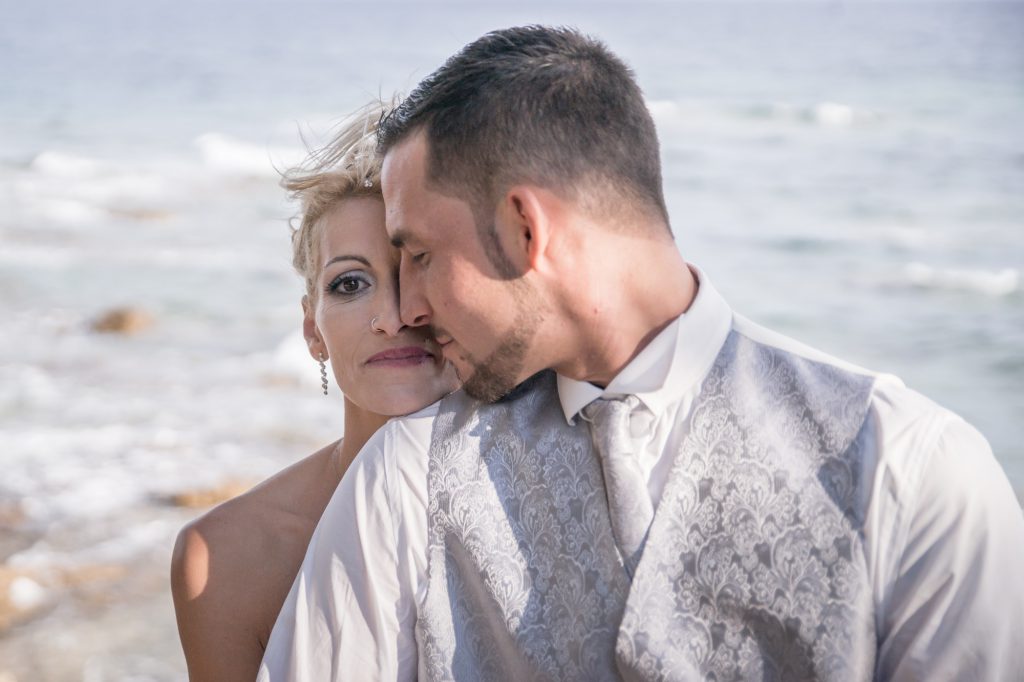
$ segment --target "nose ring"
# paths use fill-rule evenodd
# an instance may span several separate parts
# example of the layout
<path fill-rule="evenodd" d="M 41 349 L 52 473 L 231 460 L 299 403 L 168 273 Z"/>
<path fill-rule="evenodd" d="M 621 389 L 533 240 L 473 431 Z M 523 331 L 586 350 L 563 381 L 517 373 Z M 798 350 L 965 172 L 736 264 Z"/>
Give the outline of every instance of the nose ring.
<path fill-rule="evenodd" d="M 384 330 L 378 327 L 377 322 L 380 316 L 374 316 L 370 322 L 370 326 L 371 330 L 375 333 L 384 333 Z"/>

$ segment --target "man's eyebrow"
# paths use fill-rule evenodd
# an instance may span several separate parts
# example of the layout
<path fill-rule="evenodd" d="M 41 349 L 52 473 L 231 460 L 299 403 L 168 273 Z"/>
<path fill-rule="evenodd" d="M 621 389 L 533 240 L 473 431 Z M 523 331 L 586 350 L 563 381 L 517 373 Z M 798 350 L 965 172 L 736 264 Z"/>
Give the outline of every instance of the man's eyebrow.
<path fill-rule="evenodd" d="M 357 255 L 341 255 L 333 257 L 324 264 L 324 268 L 336 262 L 348 260 L 351 260 L 359 262 L 363 264 L 367 267 L 372 267 L 369 261 L 364 257 Z"/>
<path fill-rule="evenodd" d="M 409 240 L 409 235 L 404 229 L 396 229 L 391 237 L 390 242 L 393 247 L 397 249 L 403 248 Z"/>

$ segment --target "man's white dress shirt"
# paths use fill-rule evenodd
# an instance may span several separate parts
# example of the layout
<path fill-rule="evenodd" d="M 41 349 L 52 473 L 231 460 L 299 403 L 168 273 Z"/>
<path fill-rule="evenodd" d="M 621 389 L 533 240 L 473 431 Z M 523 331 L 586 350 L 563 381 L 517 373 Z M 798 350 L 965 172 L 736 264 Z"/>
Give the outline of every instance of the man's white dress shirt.
<path fill-rule="evenodd" d="M 870 408 L 875 414 L 877 447 L 863 468 L 873 478 L 863 531 L 879 636 L 876 675 L 881 679 L 918 680 L 961 679 L 1024 680 L 1024 514 L 985 439 L 961 418 L 905 387 L 895 376 L 877 375 Z M 323 515 L 270 638 L 258 679 L 262 681 L 358 679 L 409 680 L 417 677 L 417 646 L 414 627 L 426 585 L 427 503 L 427 462 L 435 405 L 409 416 L 388 421 L 367 443 L 346 474 Z M 658 334 L 604 389 L 559 376 L 558 391 L 565 418 L 571 422 L 596 398 L 634 394 L 639 400 L 630 417 L 630 432 L 656 508 L 679 445 L 688 430 L 690 409 L 731 328 L 754 340 L 817 361 L 848 368 L 853 366 L 762 328 L 734 314 L 703 274 L 695 270 L 701 285 L 690 309 Z"/>

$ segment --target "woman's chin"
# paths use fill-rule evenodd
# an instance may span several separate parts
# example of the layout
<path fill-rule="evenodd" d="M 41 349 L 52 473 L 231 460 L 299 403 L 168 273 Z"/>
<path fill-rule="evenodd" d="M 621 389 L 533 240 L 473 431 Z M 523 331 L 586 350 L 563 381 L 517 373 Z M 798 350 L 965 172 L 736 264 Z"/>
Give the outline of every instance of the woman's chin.
<path fill-rule="evenodd" d="M 382 387 L 372 396 L 365 396 L 363 400 L 359 401 L 360 406 L 372 412 L 389 417 L 402 416 L 416 412 L 439 400 L 450 391 L 441 387 L 432 388 L 428 390 L 422 387 L 411 389 L 407 386 L 394 386 L 392 387 Z"/>
<path fill-rule="evenodd" d="M 348 377 L 350 384 L 354 384 L 352 392 L 345 392 L 351 402 L 365 410 L 388 417 L 407 415 L 421 410 L 459 388 L 459 381 L 451 365 L 433 363 L 416 367 L 392 368 L 390 372 L 378 367 L 361 375 Z"/>

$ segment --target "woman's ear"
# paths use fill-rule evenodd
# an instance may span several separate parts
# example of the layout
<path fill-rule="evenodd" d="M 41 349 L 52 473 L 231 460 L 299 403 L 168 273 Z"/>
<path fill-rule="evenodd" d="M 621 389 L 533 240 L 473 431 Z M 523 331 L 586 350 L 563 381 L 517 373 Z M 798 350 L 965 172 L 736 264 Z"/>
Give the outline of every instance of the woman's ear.
<path fill-rule="evenodd" d="M 325 360 L 329 359 L 329 354 L 325 343 L 316 322 L 315 313 L 315 308 L 310 301 L 308 295 L 304 295 L 301 301 L 303 312 L 303 335 L 306 341 L 311 357 L 316 360 Z"/>

